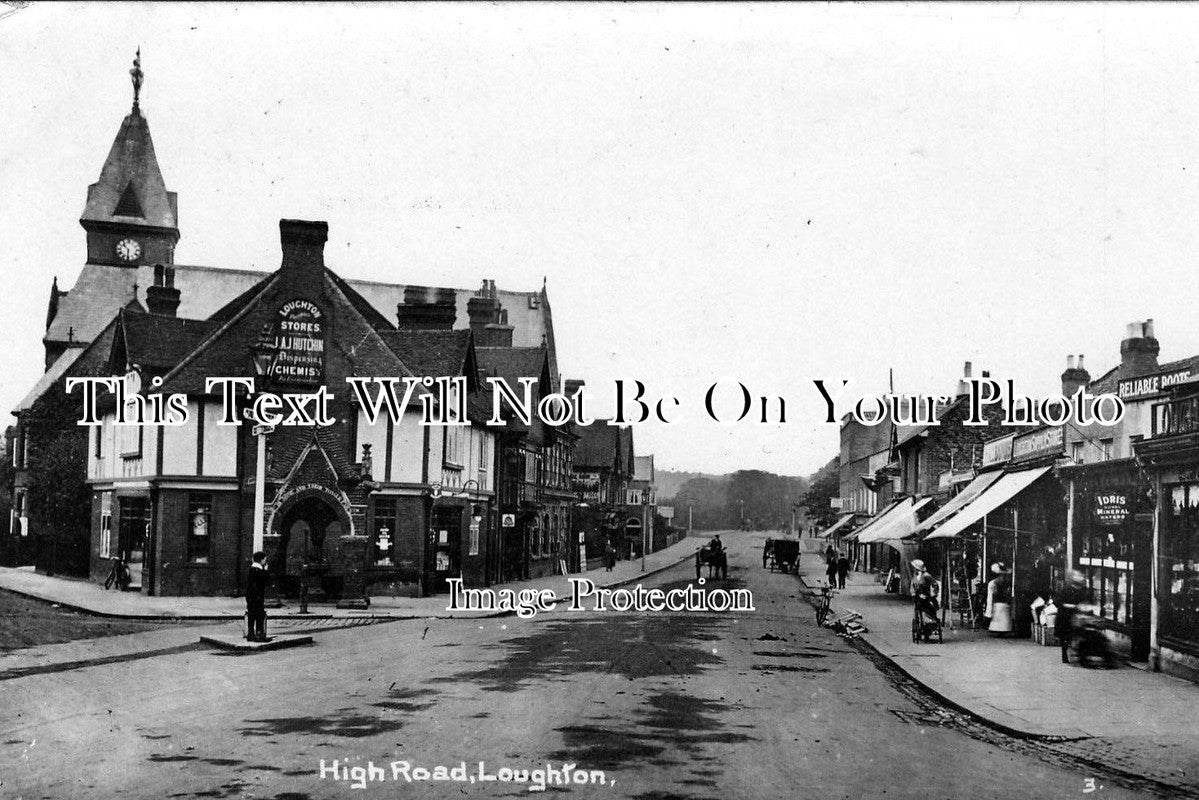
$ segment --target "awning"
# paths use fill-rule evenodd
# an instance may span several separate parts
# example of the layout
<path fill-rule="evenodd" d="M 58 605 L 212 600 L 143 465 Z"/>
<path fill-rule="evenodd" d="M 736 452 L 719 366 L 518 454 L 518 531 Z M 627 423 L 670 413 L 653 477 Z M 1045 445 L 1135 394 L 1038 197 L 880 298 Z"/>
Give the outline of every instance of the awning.
<path fill-rule="evenodd" d="M 855 517 L 855 513 L 849 513 L 844 515 L 835 523 L 825 530 L 816 535 L 820 538 L 827 538 L 832 536 L 847 526 Z"/>
<path fill-rule="evenodd" d="M 893 512 L 888 520 L 880 522 L 864 537 L 858 537 L 859 543 L 868 543 L 883 542 L 896 543 L 912 535 L 918 524 L 917 512 L 932 501 L 928 497 L 918 500 L 908 499 L 906 504 L 901 505 Z"/>
<path fill-rule="evenodd" d="M 894 519 L 893 514 L 902 506 L 911 502 L 910 498 L 903 498 L 899 500 L 893 501 L 891 505 L 882 510 L 846 538 L 855 539 L 860 542 L 867 541 L 864 537 L 881 524 L 885 523 L 889 519 Z"/>
<path fill-rule="evenodd" d="M 951 517 L 976 498 L 1003 475 L 1002 469 L 979 475 L 956 495 L 949 500 L 946 504 L 917 526 L 914 532 L 918 534 L 927 532 Z"/>
<path fill-rule="evenodd" d="M 1010 500 L 1053 468 L 1041 467 L 1036 469 L 1006 473 L 957 514 L 927 536 L 925 539 L 952 538 Z"/>

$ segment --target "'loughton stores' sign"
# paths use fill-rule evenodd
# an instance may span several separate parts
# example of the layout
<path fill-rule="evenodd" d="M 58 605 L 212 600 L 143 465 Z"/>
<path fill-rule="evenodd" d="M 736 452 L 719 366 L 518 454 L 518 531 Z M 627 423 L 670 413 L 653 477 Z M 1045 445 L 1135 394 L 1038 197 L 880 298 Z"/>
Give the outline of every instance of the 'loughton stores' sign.
<path fill-rule="evenodd" d="M 1129 514 L 1128 507 L 1128 496 L 1122 492 L 1108 492 L 1094 495 L 1094 513 L 1098 524 L 1114 526 L 1122 524 L 1127 518 Z"/>
<path fill-rule="evenodd" d="M 277 353 L 270 376 L 278 383 L 300 385 L 318 385 L 324 381 L 325 335 L 323 315 L 319 307 L 310 301 L 298 299 L 287 302 L 280 308 L 275 323 L 275 342 Z"/>

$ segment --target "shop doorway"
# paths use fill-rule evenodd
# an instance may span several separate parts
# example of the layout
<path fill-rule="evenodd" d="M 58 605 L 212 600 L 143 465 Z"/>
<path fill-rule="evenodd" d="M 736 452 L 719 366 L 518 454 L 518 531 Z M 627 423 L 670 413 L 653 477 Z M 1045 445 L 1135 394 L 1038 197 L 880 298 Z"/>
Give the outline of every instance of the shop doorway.
<path fill-rule="evenodd" d="M 279 555 L 270 567 L 282 592 L 289 597 L 297 596 L 306 570 L 311 598 L 316 601 L 340 598 L 340 578 L 333 570 L 339 539 L 342 533 L 342 519 L 334 507 L 320 497 L 313 496 L 299 500 L 284 513 L 280 526 L 281 537 Z"/>
<path fill-rule="evenodd" d="M 426 590 L 428 594 L 439 594 L 448 592 L 448 579 L 461 577 L 461 531 L 462 511 L 460 507 L 433 508 L 432 517 L 426 550 Z"/>
<path fill-rule="evenodd" d="M 148 498 L 138 497 L 125 497 L 119 499 L 118 555 L 128 568 L 130 577 L 130 590 L 137 591 L 141 590 L 146 549 L 150 531 L 150 504 Z"/>

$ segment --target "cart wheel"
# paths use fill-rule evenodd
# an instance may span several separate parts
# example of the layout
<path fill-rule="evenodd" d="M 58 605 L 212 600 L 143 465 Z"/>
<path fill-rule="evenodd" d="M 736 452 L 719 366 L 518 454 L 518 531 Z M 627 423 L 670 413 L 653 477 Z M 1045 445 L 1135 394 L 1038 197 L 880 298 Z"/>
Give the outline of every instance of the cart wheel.
<path fill-rule="evenodd" d="M 938 624 L 936 633 L 937 635 L 937 642 L 942 645 L 943 642 L 943 626 Z"/>

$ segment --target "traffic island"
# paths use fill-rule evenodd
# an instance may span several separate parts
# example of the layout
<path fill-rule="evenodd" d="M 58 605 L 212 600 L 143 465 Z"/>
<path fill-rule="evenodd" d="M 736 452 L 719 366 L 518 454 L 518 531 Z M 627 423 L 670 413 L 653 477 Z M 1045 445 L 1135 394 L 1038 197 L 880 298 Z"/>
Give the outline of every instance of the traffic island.
<path fill-rule="evenodd" d="M 211 634 L 201 635 L 199 639 L 201 643 L 224 650 L 247 653 L 282 649 L 304 645 L 312 644 L 314 640 L 313 635 L 303 634 L 283 634 L 272 637 L 265 641 L 250 641 L 235 633 L 226 635 L 218 634 Z"/>

